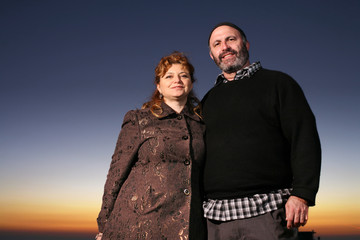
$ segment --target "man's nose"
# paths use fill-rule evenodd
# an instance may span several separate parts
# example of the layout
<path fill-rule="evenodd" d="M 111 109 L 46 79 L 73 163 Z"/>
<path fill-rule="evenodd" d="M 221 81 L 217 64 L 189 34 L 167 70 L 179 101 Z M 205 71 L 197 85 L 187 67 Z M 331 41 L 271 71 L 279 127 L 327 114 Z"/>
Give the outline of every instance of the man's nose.
<path fill-rule="evenodd" d="M 228 42 L 224 42 L 222 45 L 222 50 L 227 50 L 229 47 L 230 46 L 226 43 Z"/>

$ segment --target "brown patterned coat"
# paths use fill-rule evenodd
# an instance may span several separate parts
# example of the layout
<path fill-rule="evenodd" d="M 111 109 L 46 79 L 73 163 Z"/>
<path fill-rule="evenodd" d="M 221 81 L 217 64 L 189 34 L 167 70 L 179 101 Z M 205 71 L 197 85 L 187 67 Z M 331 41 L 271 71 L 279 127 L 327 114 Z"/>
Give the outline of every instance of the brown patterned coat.
<path fill-rule="evenodd" d="M 192 239 L 198 240 L 205 239 L 206 229 L 202 215 L 202 196 L 200 188 L 202 179 L 202 167 L 204 159 L 204 135 L 205 127 L 201 119 L 186 107 L 179 115 L 165 104 L 161 104 L 164 111 L 160 118 L 155 117 L 148 109 L 130 111 L 125 115 L 124 120 L 110 167 L 105 185 L 102 207 L 98 219 L 99 232 L 103 232 L 102 240 L 129 239 L 177 239 L 181 240 Z"/>

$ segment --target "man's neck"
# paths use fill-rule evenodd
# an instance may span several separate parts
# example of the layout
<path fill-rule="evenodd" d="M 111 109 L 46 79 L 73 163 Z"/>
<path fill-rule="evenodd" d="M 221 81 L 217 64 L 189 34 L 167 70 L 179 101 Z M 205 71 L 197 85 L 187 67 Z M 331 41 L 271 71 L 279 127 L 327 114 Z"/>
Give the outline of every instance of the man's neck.
<path fill-rule="evenodd" d="M 224 77 L 229 81 L 232 81 L 234 78 L 236 74 L 236 72 L 231 73 L 227 73 L 223 72 Z"/>
<path fill-rule="evenodd" d="M 250 62 L 248 60 L 245 65 L 239 70 L 234 72 L 228 73 L 223 72 L 224 77 L 229 81 L 235 80 L 234 79 L 235 77 L 237 72 L 249 66 L 250 66 Z"/>
<path fill-rule="evenodd" d="M 223 72 L 223 74 L 226 79 L 226 80 L 230 81 L 234 80 L 236 73 L 236 72 L 231 73 L 227 73 Z"/>

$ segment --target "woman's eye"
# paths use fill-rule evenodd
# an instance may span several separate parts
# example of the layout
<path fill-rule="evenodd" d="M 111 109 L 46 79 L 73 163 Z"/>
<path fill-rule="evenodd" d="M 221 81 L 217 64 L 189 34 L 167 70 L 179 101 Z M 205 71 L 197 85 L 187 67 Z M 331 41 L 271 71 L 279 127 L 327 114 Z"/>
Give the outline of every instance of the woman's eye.
<path fill-rule="evenodd" d="M 173 78 L 171 77 L 173 76 L 169 75 L 164 78 L 168 79 Z"/>

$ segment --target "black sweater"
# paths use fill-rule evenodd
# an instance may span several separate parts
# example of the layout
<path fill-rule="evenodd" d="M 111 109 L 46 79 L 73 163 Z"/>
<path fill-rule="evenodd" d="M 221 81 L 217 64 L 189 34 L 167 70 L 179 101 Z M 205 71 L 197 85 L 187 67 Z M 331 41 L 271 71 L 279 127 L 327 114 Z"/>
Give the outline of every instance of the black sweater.
<path fill-rule="evenodd" d="M 281 72 L 259 69 L 252 77 L 226 83 L 220 83 L 209 91 L 202 101 L 204 118 L 206 125 L 206 161 L 204 173 L 204 184 L 206 197 L 213 199 L 229 199 L 250 196 L 259 193 L 264 193 L 283 188 L 293 188 L 292 195 L 298 196 L 308 200 L 310 205 L 314 205 L 319 182 L 321 155 L 320 143 L 318 135 L 314 116 L 299 85 L 289 76 Z"/>

